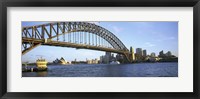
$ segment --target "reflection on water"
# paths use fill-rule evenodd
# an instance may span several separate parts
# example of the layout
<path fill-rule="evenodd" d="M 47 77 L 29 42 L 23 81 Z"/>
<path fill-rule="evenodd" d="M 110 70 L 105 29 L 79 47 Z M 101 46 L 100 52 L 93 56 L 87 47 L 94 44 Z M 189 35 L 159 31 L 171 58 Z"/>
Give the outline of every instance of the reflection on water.
<path fill-rule="evenodd" d="M 64 66 L 62 65 L 49 65 L 48 67 L 48 71 L 38 72 L 24 72 L 22 73 L 22 77 L 178 77 L 178 64 L 176 61 L 175 63 L 171 62 L 172 63 L 149 63 L 123 64 L 116 65 L 106 64 L 87 64 L 69 65 Z"/>
<path fill-rule="evenodd" d="M 47 72 L 45 71 L 41 71 L 43 72 L 38 72 L 37 75 L 38 77 L 42 77 L 47 76 Z"/>

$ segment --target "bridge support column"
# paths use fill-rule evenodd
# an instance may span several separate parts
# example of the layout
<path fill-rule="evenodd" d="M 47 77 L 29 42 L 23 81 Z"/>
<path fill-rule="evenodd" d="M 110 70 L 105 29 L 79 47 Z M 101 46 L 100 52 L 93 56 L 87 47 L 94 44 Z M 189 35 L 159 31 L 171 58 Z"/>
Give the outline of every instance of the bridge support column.
<path fill-rule="evenodd" d="M 126 59 L 126 63 L 132 63 L 133 61 L 132 57 L 131 59 L 131 54 L 129 52 L 125 52 L 124 55 L 125 57 L 124 58 Z"/>

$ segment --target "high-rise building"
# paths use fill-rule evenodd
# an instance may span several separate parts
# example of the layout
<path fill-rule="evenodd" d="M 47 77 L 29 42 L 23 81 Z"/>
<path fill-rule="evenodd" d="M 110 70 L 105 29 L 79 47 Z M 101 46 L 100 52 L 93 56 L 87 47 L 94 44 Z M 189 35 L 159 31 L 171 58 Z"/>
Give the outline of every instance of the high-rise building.
<path fill-rule="evenodd" d="M 172 56 L 171 50 L 170 52 L 169 50 L 166 54 L 167 58 L 168 57 Z"/>
<path fill-rule="evenodd" d="M 124 55 L 120 54 L 117 54 L 116 56 L 116 60 L 120 62 L 120 63 L 124 63 L 125 59 Z"/>
<path fill-rule="evenodd" d="M 105 59 L 105 63 L 110 63 L 111 59 L 111 52 L 106 52 Z"/>
<path fill-rule="evenodd" d="M 164 57 L 165 55 L 163 51 L 163 50 L 159 52 L 159 57 Z"/>
<path fill-rule="evenodd" d="M 138 48 L 137 47 L 135 56 L 137 61 L 142 61 L 143 57 L 142 58 L 143 54 L 142 48 Z"/>
<path fill-rule="evenodd" d="M 147 55 L 147 51 L 145 50 L 143 50 L 143 56 L 146 57 Z"/>
<path fill-rule="evenodd" d="M 115 58 L 114 54 L 112 54 L 110 60 L 111 61 L 116 61 L 116 56 Z"/>
<path fill-rule="evenodd" d="M 103 58 L 104 60 L 104 56 L 100 56 L 100 63 L 103 63 L 104 62 Z"/>
<path fill-rule="evenodd" d="M 151 54 L 151 57 L 156 57 L 156 55 L 153 51 Z"/>
<path fill-rule="evenodd" d="M 133 62 L 135 60 L 135 56 L 134 49 L 133 47 L 130 47 L 131 58 Z"/>
<path fill-rule="evenodd" d="M 140 56 L 143 56 L 142 48 L 137 48 L 136 50 L 136 54 Z"/>

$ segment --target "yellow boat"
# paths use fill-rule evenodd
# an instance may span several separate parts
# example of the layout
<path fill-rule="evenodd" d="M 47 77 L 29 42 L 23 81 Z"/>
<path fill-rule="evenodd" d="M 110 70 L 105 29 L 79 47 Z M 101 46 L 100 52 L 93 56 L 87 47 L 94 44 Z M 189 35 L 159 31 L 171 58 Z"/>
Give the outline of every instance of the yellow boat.
<path fill-rule="evenodd" d="M 46 60 L 41 58 L 41 59 L 36 60 L 37 69 L 40 70 L 46 70 L 47 68 L 47 61 Z"/>

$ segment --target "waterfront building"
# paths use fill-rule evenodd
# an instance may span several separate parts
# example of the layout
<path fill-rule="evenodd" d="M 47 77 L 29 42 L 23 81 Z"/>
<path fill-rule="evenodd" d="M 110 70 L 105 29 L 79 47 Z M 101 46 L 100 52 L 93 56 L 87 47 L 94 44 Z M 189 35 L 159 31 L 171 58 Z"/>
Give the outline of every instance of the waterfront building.
<path fill-rule="evenodd" d="M 66 61 L 62 56 L 59 60 L 58 58 L 52 62 L 55 64 L 62 64 L 60 65 L 70 64 L 70 62 Z"/>
<path fill-rule="evenodd" d="M 163 51 L 163 50 L 159 52 L 159 57 L 163 58 L 164 56 L 165 58 L 165 55 Z"/>
<path fill-rule="evenodd" d="M 160 60 L 162 58 L 157 57 L 147 56 L 145 59 L 145 61 L 152 62 L 156 62 Z"/>
<path fill-rule="evenodd" d="M 86 63 L 89 64 L 98 64 L 99 62 L 99 60 L 97 58 L 95 59 L 88 60 L 87 58 Z"/>
<path fill-rule="evenodd" d="M 143 57 L 143 53 L 142 48 L 137 48 L 136 50 L 136 54 L 135 55 L 136 59 L 138 62 L 142 61 Z"/>
<path fill-rule="evenodd" d="M 105 58 L 104 61 L 106 64 L 110 63 L 112 57 L 111 56 L 111 52 L 106 52 Z"/>
<path fill-rule="evenodd" d="M 171 57 L 172 55 L 171 51 L 168 51 L 166 54 L 167 57 Z"/>
<path fill-rule="evenodd" d="M 143 56 L 146 57 L 147 55 L 147 50 L 143 50 Z"/>
<path fill-rule="evenodd" d="M 156 57 L 156 55 L 153 51 L 150 56 L 152 57 Z"/>
<path fill-rule="evenodd" d="M 113 55 L 112 53 L 111 58 L 114 58 L 114 54 Z"/>
<path fill-rule="evenodd" d="M 115 58 L 114 54 L 112 54 L 110 61 L 116 61 L 116 56 Z"/>
<path fill-rule="evenodd" d="M 103 61 L 104 57 L 103 54 L 101 57 L 100 55 L 100 59 L 99 62 L 101 63 L 105 63 L 103 62 L 104 60 Z"/>
<path fill-rule="evenodd" d="M 116 60 L 116 58 L 115 58 L 113 53 L 111 56 L 111 52 L 106 52 L 104 56 L 100 56 L 99 64 L 100 63 L 102 63 L 107 64 L 111 62 L 112 60 Z"/>
<path fill-rule="evenodd" d="M 137 48 L 136 50 L 136 54 L 140 56 L 143 56 L 142 48 Z"/>
<path fill-rule="evenodd" d="M 52 62 L 56 64 L 59 63 L 59 59 L 57 57 L 56 60 L 55 60 Z"/>
<path fill-rule="evenodd" d="M 99 61 L 96 57 L 93 61 L 93 64 L 98 64 L 99 62 Z"/>
<path fill-rule="evenodd" d="M 130 51 L 131 55 L 130 56 L 133 62 L 135 60 L 135 56 L 134 49 L 133 47 L 130 47 Z"/>
<path fill-rule="evenodd" d="M 62 56 L 60 60 L 60 64 L 64 64 L 62 65 L 67 64 L 67 60 L 66 62 L 65 60 Z"/>
<path fill-rule="evenodd" d="M 123 59 L 125 59 L 123 55 L 121 54 L 117 54 L 116 57 L 116 61 L 119 61 L 120 63 L 124 63 L 125 60 Z"/>

